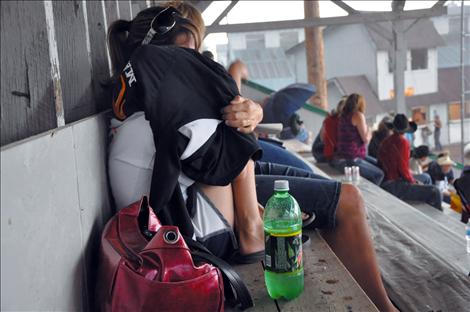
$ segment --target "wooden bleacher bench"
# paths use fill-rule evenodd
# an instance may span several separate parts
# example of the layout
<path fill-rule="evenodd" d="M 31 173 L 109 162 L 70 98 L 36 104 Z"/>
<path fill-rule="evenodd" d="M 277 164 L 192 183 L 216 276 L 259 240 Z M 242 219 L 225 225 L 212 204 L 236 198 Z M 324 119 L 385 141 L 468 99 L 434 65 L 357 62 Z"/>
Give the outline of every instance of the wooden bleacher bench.
<path fill-rule="evenodd" d="M 264 281 L 264 272 L 261 263 L 236 266 L 236 269 L 246 283 L 253 297 L 255 305 L 252 311 L 359 311 L 379 311 L 350 274 L 318 232 L 314 230 L 308 230 L 303 233 L 310 235 L 310 241 L 303 250 L 305 278 L 304 291 L 299 298 L 292 301 L 272 300 L 267 293 Z M 307 150 L 304 144 L 294 140 L 289 140 L 287 149 Z M 228 312 L 234 309 L 227 308 Z"/>
<path fill-rule="evenodd" d="M 375 185 L 362 178 L 358 186 L 363 194 L 375 247 L 385 286 L 389 295 L 395 304 L 403 311 L 468 311 L 470 307 L 470 255 L 465 251 L 464 224 L 428 205 L 421 204 L 415 208 Z M 325 164 L 314 164 L 316 173 L 322 172 L 337 180 L 341 180 L 342 175 L 334 169 Z"/>
<path fill-rule="evenodd" d="M 417 205 L 413 207 L 366 180 L 362 178 L 358 186 L 363 195 L 369 223 L 385 286 L 392 301 L 403 311 L 470 311 L 470 258 L 465 249 L 464 225 L 451 216 L 445 214 L 426 204 Z M 325 298 L 331 300 L 314 309 L 310 307 L 317 302 L 322 289 L 322 283 L 311 284 L 312 280 L 323 281 L 322 272 L 315 271 L 314 276 L 306 275 L 304 294 L 298 299 L 280 306 L 281 311 L 289 310 L 296 311 L 301 309 L 320 311 L 340 310 L 355 311 L 368 311 L 366 307 L 358 309 L 354 305 L 346 306 L 339 296 Z M 267 297 L 261 267 L 239 267 L 240 272 L 255 292 L 256 310 L 274 310 L 274 303 Z M 294 154 L 308 163 L 315 173 L 341 181 L 342 175 L 326 164 L 317 164 L 305 146 L 291 143 L 287 145 L 289 149 L 301 152 Z M 308 270 L 311 263 L 307 260 L 315 257 L 315 253 L 325 253 L 327 248 L 330 255 L 339 262 L 322 238 L 315 232 L 313 244 L 322 244 L 327 247 L 319 250 L 309 250 L 305 265 Z M 342 284 L 337 284 L 330 288 L 342 293 Z M 330 267 L 326 269 L 334 273 L 340 271 Z M 339 304 L 343 304 L 342 309 L 337 309 Z M 336 266 L 344 267 L 338 262 Z M 254 270 L 258 270 L 255 278 Z M 359 287 L 355 282 L 353 287 Z"/>
<path fill-rule="evenodd" d="M 304 246 L 303 252 L 304 268 L 305 276 L 304 291 L 299 298 L 291 301 L 277 300 L 277 302 L 271 299 L 267 293 L 264 280 L 264 272 L 261 263 L 257 263 L 248 265 L 241 265 L 234 267 L 242 277 L 250 291 L 256 306 L 250 310 L 257 311 L 277 311 L 277 305 L 280 311 L 359 311 L 363 312 L 370 311 L 378 311 L 374 305 L 339 260 L 321 236 L 315 230 L 309 230 L 304 232 L 310 236 L 310 242 Z M 227 307 L 226 311 L 236 311 Z"/>

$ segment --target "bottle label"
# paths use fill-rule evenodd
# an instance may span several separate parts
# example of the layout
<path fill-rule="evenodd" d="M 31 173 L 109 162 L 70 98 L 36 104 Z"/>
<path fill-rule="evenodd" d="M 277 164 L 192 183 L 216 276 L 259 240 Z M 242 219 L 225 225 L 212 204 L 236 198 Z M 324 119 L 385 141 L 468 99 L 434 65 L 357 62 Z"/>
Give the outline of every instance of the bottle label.
<path fill-rule="evenodd" d="M 302 241 L 301 232 L 299 231 L 293 235 L 285 236 L 275 235 L 265 232 L 265 270 L 277 273 L 293 272 L 302 268 Z"/>

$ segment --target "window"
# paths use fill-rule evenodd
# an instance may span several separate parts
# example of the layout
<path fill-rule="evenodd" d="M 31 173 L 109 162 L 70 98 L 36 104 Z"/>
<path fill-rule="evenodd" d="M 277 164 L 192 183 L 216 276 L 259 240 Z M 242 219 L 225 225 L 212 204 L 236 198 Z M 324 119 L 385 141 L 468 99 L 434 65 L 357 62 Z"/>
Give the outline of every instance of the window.
<path fill-rule="evenodd" d="M 392 52 L 388 52 L 388 71 L 389 73 L 393 73 L 394 72 L 394 68 L 393 57 L 391 53 Z"/>
<path fill-rule="evenodd" d="M 449 21 L 449 34 L 460 34 L 461 32 L 461 21 L 460 16 L 456 18 L 450 18 Z M 469 19 L 468 17 L 464 17 L 464 32 L 468 32 L 470 30 L 468 26 L 469 24 Z"/>
<path fill-rule="evenodd" d="M 426 49 L 412 49 L 411 52 L 411 70 L 427 69 L 428 67 L 428 50 Z"/>
<path fill-rule="evenodd" d="M 458 102 L 454 102 L 456 103 L 450 103 L 448 107 L 449 111 L 448 115 L 449 121 L 461 120 L 460 119 L 460 103 Z M 466 101 L 468 102 L 465 102 L 465 118 L 470 118 L 470 101 Z"/>
<path fill-rule="evenodd" d="M 247 34 L 246 37 L 246 45 L 247 49 L 264 49 L 265 47 L 265 38 L 264 34 Z"/>

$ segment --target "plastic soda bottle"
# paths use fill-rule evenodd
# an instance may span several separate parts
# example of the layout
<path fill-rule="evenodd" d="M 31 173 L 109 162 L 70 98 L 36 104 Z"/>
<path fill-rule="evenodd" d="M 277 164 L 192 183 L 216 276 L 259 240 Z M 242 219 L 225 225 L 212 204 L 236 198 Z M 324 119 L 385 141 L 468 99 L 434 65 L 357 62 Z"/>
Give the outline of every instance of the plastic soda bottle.
<path fill-rule="evenodd" d="M 304 286 L 304 274 L 302 256 L 302 221 L 301 212 L 298 204 L 294 197 L 289 194 L 289 183 L 285 180 L 276 180 L 274 184 L 274 194 L 268 201 L 265 208 L 264 213 L 265 249 L 265 281 L 268 292 L 271 298 L 275 299 L 284 298 L 290 300 L 296 298 L 302 293 Z"/>

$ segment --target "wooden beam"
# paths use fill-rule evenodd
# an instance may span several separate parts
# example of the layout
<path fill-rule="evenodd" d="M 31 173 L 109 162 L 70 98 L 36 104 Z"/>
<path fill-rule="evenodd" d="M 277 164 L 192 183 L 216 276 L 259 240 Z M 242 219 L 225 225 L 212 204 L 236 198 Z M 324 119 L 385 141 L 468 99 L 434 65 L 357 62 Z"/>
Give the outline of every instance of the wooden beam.
<path fill-rule="evenodd" d="M 406 103 L 405 94 L 405 74 L 407 58 L 407 50 L 405 38 L 404 33 L 403 21 L 398 20 L 393 22 L 393 30 L 395 46 L 394 49 L 394 95 L 395 107 L 396 113 L 401 113 L 407 115 Z"/>
<path fill-rule="evenodd" d="M 438 1 L 433 5 L 432 9 L 436 8 L 440 8 L 444 6 L 444 4 L 448 1 L 444 0 L 440 0 Z"/>
<path fill-rule="evenodd" d="M 275 30 L 282 29 L 290 29 L 312 27 L 334 25 L 361 24 L 373 23 L 387 21 L 414 19 L 438 16 L 446 14 L 447 11 L 445 7 L 437 7 L 435 8 L 414 10 L 399 12 L 377 12 L 363 13 L 339 17 L 317 18 L 295 20 L 252 23 L 235 24 L 207 26 L 206 31 L 208 33 L 219 33 L 223 32 L 230 33 L 257 31 Z"/>
<path fill-rule="evenodd" d="M 395 12 L 403 12 L 405 5 L 406 0 L 393 0 L 392 3 L 392 11 Z"/>
<path fill-rule="evenodd" d="M 358 11 L 354 9 L 342 1 L 338 0 L 339 1 L 330 1 L 333 3 L 344 10 L 349 14 L 357 14 L 358 12 Z"/>
<path fill-rule="evenodd" d="M 211 25 L 212 26 L 218 25 L 223 18 L 227 16 L 227 15 L 231 10 L 238 2 L 238 0 L 235 0 L 231 2 L 226 8 L 215 20 Z"/>
<path fill-rule="evenodd" d="M 316 86 L 316 94 L 309 99 L 310 104 L 314 105 L 326 110 L 328 106 L 327 101 L 327 88 L 324 71 L 324 52 L 322 28 L 320 27 L 312 27 L 308 28 L 305 28 L 305 36 L 306 52 L 307 68 L 308 82 Z M 304 12 L 306 18 L 317 18 L 320 16 L 319 1 L 304 1 Z"/>
<path fill-rule="evenodd" d="M 367 26 L 370 28 L 374 31 L 379 35 L 391 43 L 393 42 L 393 34 L 392 34 L 383 26 L 377 23 L 372 23 Z"/>

